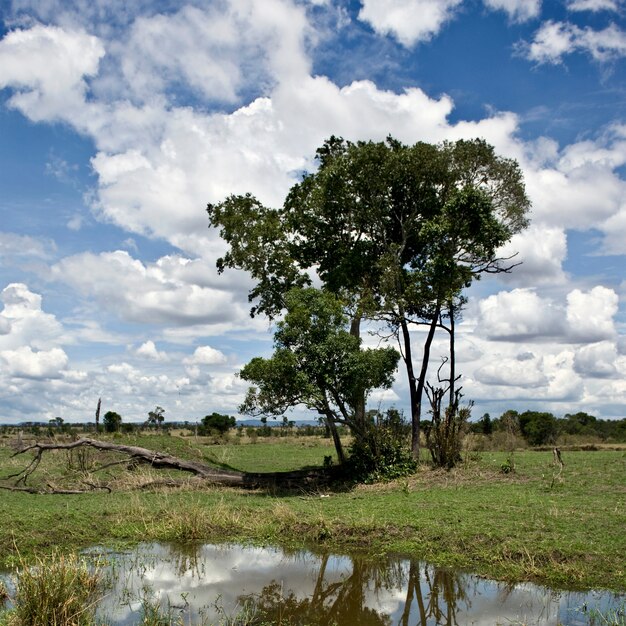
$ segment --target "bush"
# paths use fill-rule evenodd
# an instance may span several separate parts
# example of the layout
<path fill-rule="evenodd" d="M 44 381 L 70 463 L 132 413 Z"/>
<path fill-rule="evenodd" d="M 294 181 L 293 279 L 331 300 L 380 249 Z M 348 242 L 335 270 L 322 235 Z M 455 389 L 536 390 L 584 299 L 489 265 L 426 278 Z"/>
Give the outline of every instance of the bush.
<path fill-rule="evenodd" d="M 370 482 L 393 479 L 413 473 L 417 467 L 416 461 L 413 459 L 408 441 L 409 425 L 404 421 L 401 413 L 395 409 L 389 409 L 385 415 L 376 413 L 368 425 L 364 434 L 354 437 L 349 449 L 350 456 L 347 461 L 347 472 L 350 477 L 359 482 Z"/>

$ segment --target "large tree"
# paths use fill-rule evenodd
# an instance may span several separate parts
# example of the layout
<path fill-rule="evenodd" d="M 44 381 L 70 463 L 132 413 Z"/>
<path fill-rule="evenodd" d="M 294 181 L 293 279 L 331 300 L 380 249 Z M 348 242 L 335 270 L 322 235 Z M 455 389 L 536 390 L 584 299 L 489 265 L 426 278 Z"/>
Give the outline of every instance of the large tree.
<path fill-rule="evenodd" d="M 360 340 L 348 331 L 348 321 L 342 302 L 330 292 L 310 288 L 302 289 L 294 288 L 285 295 L 286 316 L 278 323 L 274 339 L 274 353 L 270 359 L 256 357 L 240 371 L 241 378 L 253 384 L 241 408 L 242 412 L 250 414 L 279 416 L 295 406 L 302 405 L 317 412 L 331 431 L 339 461 L 344 462 L 344 455 L 336 426 L 342 424 L 348 427 L 356 439 L 368 436 L 366 424 L 355 416 L 353 409 L 358 399 L 365 397 L 375 388 L 389 388 L 393 382 L 399 356 L 393 348 L 363 349 Z"/>
<path fill-rule="evenodd" d="M 408 376 L 413 429 L 412 444 L 415 457 L 419 454 L 419 426 L 431 348 L 436 331 L 447 320 L 449 330 L 463 305 L 462 292 L 481 273 L 505 271 L 512 265 L 507 260 L 498 258 L 497 250 L 527 224 L 526 215 L 529 205 L 517 162 L 497 156 L 493 148 L 482 140 L 448 142 L 438 145 L 419 142 L 409 147 L 391 138 L 384 142 L 351 142 L 331 136 L 317 152 L 318 169 L 292 187 L 281 209 L 266 208 L 252 196 L 232 196 L 218 204 L 207 206 L 210 220 L 230 246 L 226 255 L 217 261 L 220 272 L 231 266 L 249 271 L 257 283 L 248 296 L 254 303 L 252 314 L 264 313 L 272 317 L 284 309 L 286 292 L 292 287 L 310 284 L 310 273 L 315 272 L 326 289 L 342 296 L 352 316 L 351 333 L 358 338 L 362 318 L 385 319 L 399 339 Z M 427 324 L 420 368 L 416 374 L 410 323 Z M 454 398 L 454 333 L 451 329 L 450 398 Z M 356 398 L 352 408 L 357 421 L 366 419 L 363 397 Z"/>

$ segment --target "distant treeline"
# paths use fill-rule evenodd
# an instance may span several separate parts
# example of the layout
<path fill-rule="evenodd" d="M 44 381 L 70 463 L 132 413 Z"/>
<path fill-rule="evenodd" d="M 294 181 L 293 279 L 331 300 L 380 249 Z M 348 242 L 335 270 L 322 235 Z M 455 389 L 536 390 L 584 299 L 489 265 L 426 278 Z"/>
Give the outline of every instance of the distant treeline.
<path fill-rule="evenodd" d="M 470 430 L 475 433 L 490 435 L 497 432 L 509 432 L 522 436 L 529 445 L 536 446 L 556 443 L 558 439 L 562 438 L 567 435 L 578 436 L 591 439 L 598 439 L 605 442 L 614 442 L 621 443 L 626 442 L 626 418 L 618 420 L 607 420 L 597 418 L 584 412 L 580 412 L 573 414 L 566 414 L 563 418 L 559 418 L 548 412 L 528 411 L 521 413 L 509 410 L 497 418 L 491 418 L 487 412 L 476 422 L 470 423 Z"/>
<path fill-rule="evenodd" d="M 479 419 L 468 424 L 469 432 L 490 436 L 497 433 L 506 433 L 523 438 L 529 446 L 538 446 L 554 444 L 570 435 L 581 439 L 611 443 L 626 443 L 626 418 L 615 420 L 601 419 L 582 411 L 559 418 L 548 412 L 528 411 L 521 413 L 510 409 L 494 419 L 487 412 Z M 269 420 L 265 419 L 238 421 L 233 417 L 214 412 L 197 421 L 174 421 L 152 424 L 145 422 L 123 422 L 119 415 L 119 420 L 110 420 L 100 427 L 100 431 L 125 432 L 186 430 L 188 434 L 207 435 L 222 435 L 230 429 L 241 435 L 257 436 L 314 435 L 329 436 L 328 429 L 314 421 L 293 421 L 285 419 Z M 27 421 L 13 425 L 0 425 L 0 434 L 16 433 L 20 431 L 37 436 L 61 433 L 96 433 L 95 423 L 69 423 L 58 417 L 47 422 Z M 422 430 L 426 433 L 430 425 L 429 420 L 422 420 Z M 347 435 L 347 430 L 342 428 L 339 433 Z M 374 420 L 376 410 L 371 413 Z"/>

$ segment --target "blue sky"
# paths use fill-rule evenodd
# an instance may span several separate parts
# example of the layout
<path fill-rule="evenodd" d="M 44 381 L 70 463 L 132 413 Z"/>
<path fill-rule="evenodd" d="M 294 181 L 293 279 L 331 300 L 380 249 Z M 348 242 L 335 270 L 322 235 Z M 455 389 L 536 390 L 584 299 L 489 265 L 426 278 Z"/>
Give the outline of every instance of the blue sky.
<path fill-rule="evenodd" d="M 517 253 L 523 264 L 510 275 L 489 277 L 473 286 L 459 333 L 458 350 L 466 398 L 475 400 L 474 413 L 498 415 L 508 408 L 547 410 L 559 415 L 582 410 L 607 418 L 626 416 L 626 334 L 624 258 L 626 253 L 626 2 L 619 0 L 210 0 L 204 2 L 96 0 L 0 0 L 0 423 L 45 419 L 92 420 L 98 398 L 129 421 L 143 421 L 155 404 L 164 407 L 166 419 L 196 419 L 215 410 L 235 413 L 246 389 L 235 373 L 252 357 L 272 350 L 269 322 L 248 317 L 249 278 L 240 272 L 215 273 L 215 259 L 225 250 L 216 232 L 208 230 L 205 206 L 232 193 L 252 192 L 266 204 L 279 205 L 301 171 L 314 168 L 314 150 L 331 134 L 378 141 L 390 134 L 407 143 L 481 137 L 520 162 L 533 205 L 530 229 L 515 238 L 503 253 Z M 372 405 L 407 407 L 407 386 L 401 371 L 392 390 L 372 394 Z"/>

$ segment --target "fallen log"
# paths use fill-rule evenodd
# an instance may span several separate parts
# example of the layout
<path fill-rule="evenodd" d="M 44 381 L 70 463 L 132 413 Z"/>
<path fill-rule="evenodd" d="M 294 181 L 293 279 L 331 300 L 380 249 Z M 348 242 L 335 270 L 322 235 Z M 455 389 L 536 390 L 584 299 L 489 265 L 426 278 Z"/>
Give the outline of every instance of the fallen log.
<path fill-rule="evenodd" d="M 82 447 L 90 447 L 100 451 L 106 451 L 124 454 L 135 464 L 144 464 L 156 469 L 172 469 L 190 473 L 205 484 L 215 484 L 236 487 L 250 488 L 271 487 L 293 488 L 328 482 L 333 476 L 332 468 L 309 469 L 284 472 L 263 473 L 245 472 L 220 468 L 205 463 L 183 459 L 169 454 L 140 447 L 89 438 L 81 438 L 71 442 L 37 443 L 24 447 L 13 454 L 11 458 L 30 452 L 35 452 L 34 458 L 25 469 L 5 477 L 4 480 L 16 478 L 12 490 L 34 491 L 25 487 L 27 479 L 33 474 L 46 452 L 56 450 L 70 450 Z M 71 493 L 69 490 L 46 491 L 46 493 Z M 77 490 L 71 490 L 72 493 L 85 493 Z"/>

